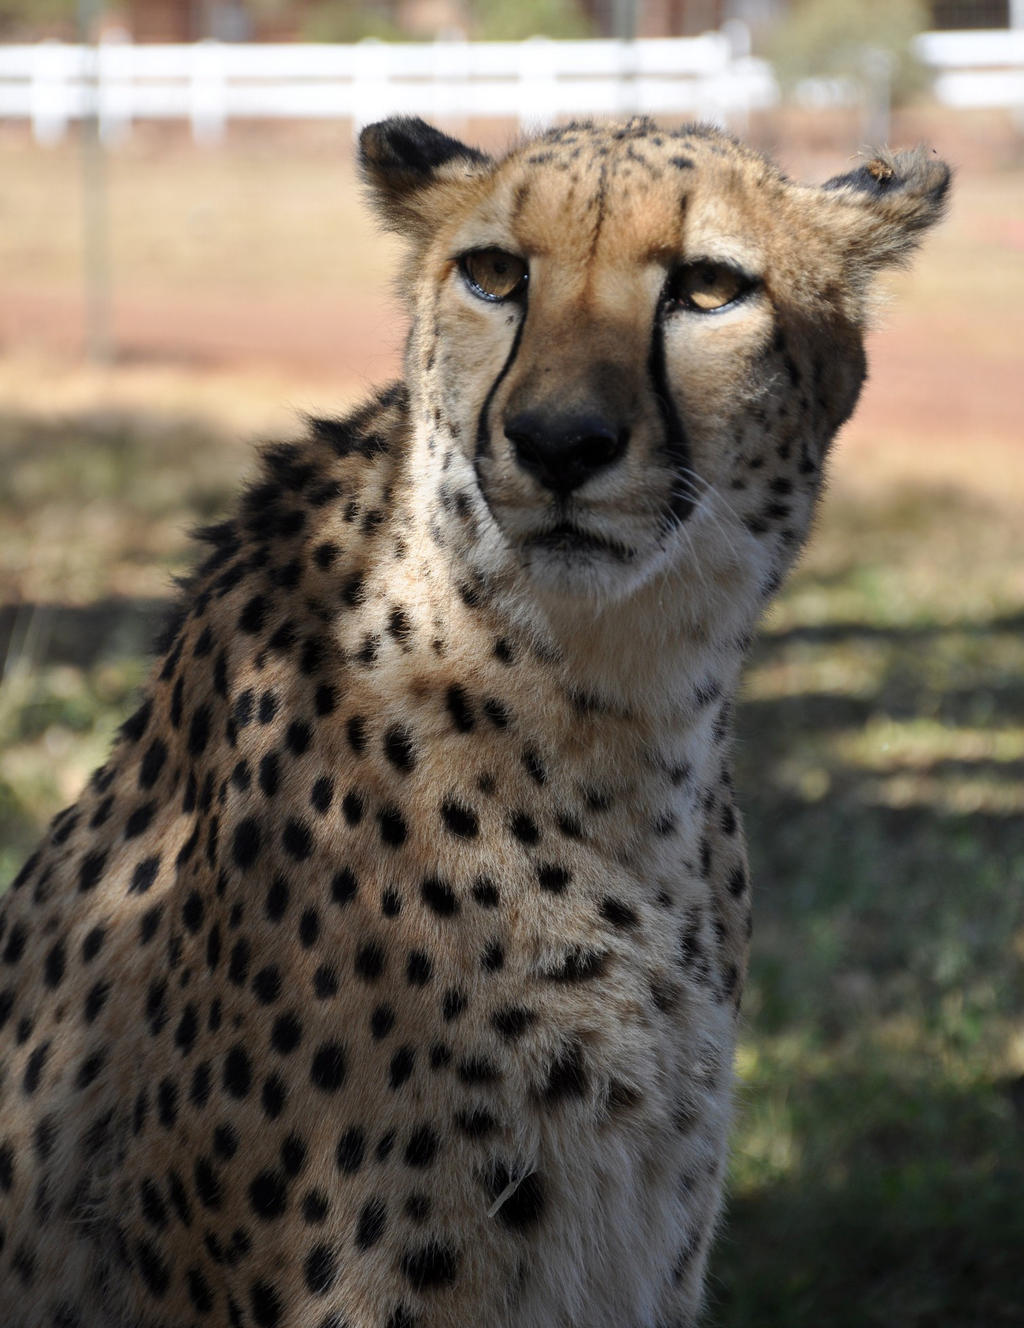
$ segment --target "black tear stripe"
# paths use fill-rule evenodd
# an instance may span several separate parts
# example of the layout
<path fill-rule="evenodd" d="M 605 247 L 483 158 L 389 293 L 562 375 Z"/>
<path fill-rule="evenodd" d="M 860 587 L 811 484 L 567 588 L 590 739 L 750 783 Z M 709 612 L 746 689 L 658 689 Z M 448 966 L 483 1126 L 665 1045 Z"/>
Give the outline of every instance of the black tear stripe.
<path fill-rule="evenodd" d="M 677 475 L 667 508 L 667 515 L 676 521 L 688 519 L 696 504 L 688 478 L 684 489 L 682 483 L 683 471 L 691 469 L 692 455 L 685 428 L 677 410 L 669 387 L 665 351 L 664 322 L 668 304 L 662 298 L 656 312 L 648 361 L 648 371 L 661 417 L 664 431 L 663 450 Z"/>
<path fill-rule="evenodd" d="M 528 306 L 524 303 L 523 312 L 507 358 L 491 386 L 483 403 L 479 417 L 476 436 L 476 458 L 487 455 L 490 449 L 489 432 L 489 415 L 494 396 L 514 363 L 520 344 L 528 312 Z"/>

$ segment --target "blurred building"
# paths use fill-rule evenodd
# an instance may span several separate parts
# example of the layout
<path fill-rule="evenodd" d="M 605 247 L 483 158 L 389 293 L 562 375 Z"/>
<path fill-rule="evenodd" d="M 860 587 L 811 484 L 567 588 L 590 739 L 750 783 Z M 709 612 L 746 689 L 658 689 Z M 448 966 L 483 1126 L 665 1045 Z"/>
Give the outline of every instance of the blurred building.
<path fill-rule="evenodd" d="M 317 0 L 177 0 L 124 0 L 114 7 L 124 16 L 124 26 L 136 42 L 187 42 L 211 37 L 226 41 L 267 40 L 294 40 L 300 36 L 305 18 L 316 6 Z M 596 35 L 609 36 L 632 31 L 640 37 L 693 35 L 720 28 L 729 19 L 739 19 L 758 29 L 768 25 L 788 8 L 788 0 L 578 0 Z M 419 38 L 464 29 L 467 7 L 460 0 L 363 0 L 363 8 L 380 12 L 396 30 Z M 1002 28 L 1024 24 L 1024 0 L 928 0 L 935 29 Z"/>

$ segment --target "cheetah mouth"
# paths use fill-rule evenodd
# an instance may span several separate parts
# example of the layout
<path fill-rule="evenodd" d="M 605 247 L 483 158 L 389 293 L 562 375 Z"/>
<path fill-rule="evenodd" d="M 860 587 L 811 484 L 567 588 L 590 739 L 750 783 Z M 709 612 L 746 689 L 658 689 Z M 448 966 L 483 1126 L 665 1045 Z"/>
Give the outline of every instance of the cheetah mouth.
<path fill-rule="evenodd" d="M 556 525 L 528 537 L 525 542 L 530 548 L 541 550 L 552 554 L 570 557 L 580 554 L 586 554 L 604 556 L 623 563 L 631 561 L 635 556 L 635 551 L 622 543 L 586 530 L 567 521 L 562 521 Z"/>

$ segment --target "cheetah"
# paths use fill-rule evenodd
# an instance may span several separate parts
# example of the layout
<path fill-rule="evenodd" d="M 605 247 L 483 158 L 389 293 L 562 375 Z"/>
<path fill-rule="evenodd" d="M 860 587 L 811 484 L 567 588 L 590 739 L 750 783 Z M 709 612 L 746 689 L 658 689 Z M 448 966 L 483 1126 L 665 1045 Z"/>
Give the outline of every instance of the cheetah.
<path fill-rule="evenodd" d="M 926 151 L 883 155 L 817 188 L 792 182 L 762 156 L 708 126 L 570 124 L 524 142 L 497 160 L 414 119 L 396 117 L 361 134 L 360 168 L 381 217 L 408 245 L 400 282 L 411 312 L 404 377 L 343 419 L 311 419 L 304 441 L 270 447 L 232 517 L 201 533 L 207 555 L 184 589 L 140 704 L 77 804 L 59 814 L 3 902 L 0 924 L 0 1323 L 16 1328 L 673 1328 L 695 1323 L 723 1186 L 733 1053 L 751 922 L 751 888 L 728 758 L 734 695 L 755 624 L 805 540 L 831 438 L 853 410 L 865 373 L 863 338 L 876 273 L 903 260 L 942 213 L 951 173 Z"/>

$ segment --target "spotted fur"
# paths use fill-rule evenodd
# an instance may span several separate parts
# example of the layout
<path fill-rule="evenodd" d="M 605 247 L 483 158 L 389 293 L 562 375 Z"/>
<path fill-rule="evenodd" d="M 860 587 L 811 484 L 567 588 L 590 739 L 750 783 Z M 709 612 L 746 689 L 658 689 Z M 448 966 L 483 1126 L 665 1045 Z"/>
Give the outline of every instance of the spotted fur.
<path fill-rule="evenodd" d="M 0 1322 L 13 1328 L 675 1328 L 694 1323 L 722 1188 L 733 1049 L 750 926 L 751 890 L 728 764 L 732 700 L 751 631 L 805 538 L 830 439 L 853 408 L 864 374 L 862 335 L 874 271 L 901 258 L 941 211 L 949 173 L 922 153 L 884 157 L 819 189 L 792 183 L 761 157 L 707 127 L 667 132 L 648 122 L 556 129 L 495 161 L 415 121 L 392 120 L 363 134 L 362 168 L 383 218 L 408 238 L 404 285 L 412 313 L 405 377 L 343 420 L 313 420 L 303 442 L 266 451 L 259 477 L 228 520 L 203 534 L 208 554 L 183 594 L 138 708 L 78 802 L 59 815 L 3 903 L 0 919 Z M 557 493 L 522 462 L 512 421 L 586 420 L 584 479 Z M 730 265 L 750 278 L 743 298 L 714 314 L 693 313 L 671 297 L 673 272 L 695 258 Z M 482 300 L 465 279 L 459 256 L 493 247 L 526 260 L 529 284 L 513 302 Z"/>

